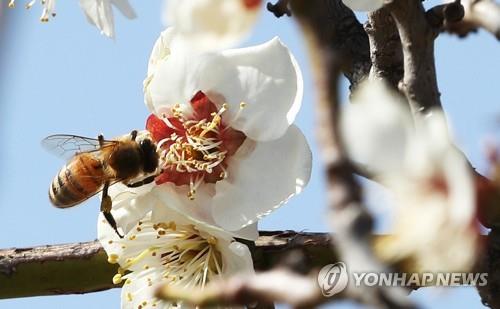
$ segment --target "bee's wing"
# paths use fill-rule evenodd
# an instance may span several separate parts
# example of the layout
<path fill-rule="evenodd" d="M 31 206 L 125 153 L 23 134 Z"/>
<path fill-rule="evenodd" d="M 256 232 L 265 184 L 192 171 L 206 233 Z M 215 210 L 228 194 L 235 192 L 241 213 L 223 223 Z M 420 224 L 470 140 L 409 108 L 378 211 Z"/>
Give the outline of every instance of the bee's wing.
<path fill-rule="evenodd" d="M 114 146 L 119 142 L 117 141 L 110 141 L 108 140 L 104 141 L 102 147 L 100 144 L 98 139 L 80 136 L 65 134 L 58 134 L 49 136 L 42 140 L 42 146 L 49 152 L 63 158 L 68 159 L 75 155 L 75 154 L 89 152 L 95 152 L 99 151 L 103 148 L 107 147 Z"/>

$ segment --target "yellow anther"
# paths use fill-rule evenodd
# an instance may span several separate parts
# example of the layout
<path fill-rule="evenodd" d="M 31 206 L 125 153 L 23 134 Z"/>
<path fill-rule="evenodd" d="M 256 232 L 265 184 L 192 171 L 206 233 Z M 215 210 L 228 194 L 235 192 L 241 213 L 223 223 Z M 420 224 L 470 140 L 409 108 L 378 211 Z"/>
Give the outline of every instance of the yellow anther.
<path fill-rule="evenodd" d="M 136 239 L 136 235 L 132 235 L 129 237 L 129 241 L 130 239 L 131 241 Z"/>
<path fill-rule="evenodd" d="M 217 243 L 217 238 L 213 236 L 209 236 L 211 237 L 208 237 L 207 242 L 211 245 L 216 245 Z"/>
<path fill-rule="evenodd" d="M 119 256 L 116 254 L 110 254 L 108 257 L 108 263 L 113 264 L 119 263 L 118 262 Z"/>
<path fill-rule="evenodd" d="M 143 269 L 144 268 L 146 270 L 150 269 L 149 268 L 149 265 L 144 265 Z"/>
<path fill-rule="evenodd" d="M 176 228 L 176 223 L 174 221 L 170 221 L 172 222 L 169 222 L 169 228 L 174 231 L 175 231 L 177 227 Z"/>
<path fill-rule="evenodd" d="M 121 268 L 123 267 L 118 267 L 117 272 L 122 275 L 126 274 L 125 273 L 125 269 Z"/>
<path fill-rule="evenodd" d="M 130 292 L 128 293 L 127 294 L 127 300 L 130 302 L 132 302 L 133 298 L 132 294 Z"/>
<path fill-rule="evenodd" d="M 122 275 L 118 273 L 119 274 L 115 274 L 112 280 L 113 284 L 120 284 L 122 281 Z"/>
<path fill-rule="evenodd" d="M 131 284 L 132 282 L 132 280 L 128 278 L 125 282 L 125 284 Z"/>

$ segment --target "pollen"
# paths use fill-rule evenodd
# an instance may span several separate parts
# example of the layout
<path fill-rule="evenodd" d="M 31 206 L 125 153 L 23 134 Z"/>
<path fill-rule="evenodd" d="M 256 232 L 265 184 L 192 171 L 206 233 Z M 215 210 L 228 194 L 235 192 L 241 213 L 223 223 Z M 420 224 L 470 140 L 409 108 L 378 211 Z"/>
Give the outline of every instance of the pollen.
<path fill-rule="evenodd" d="M 214 237 L 214 236 L 210 236 L 207 238 L 207 242 L 211 245 L 216 245 L 217 243 L 217 238 Z"/>
<path fill-rule="evenodd" d="M 128 239 L 132 241 L 136 239 L 136 235 L 132 235 L 129 237 L 130 238 Z"/>
<path fill-rule="evenodd" d="M 110 254 L 108 257 L 108 263 L 113 264 L 119 263 L 118 262 L 119 256 L 116 254 Z"/>
<path fill-rule="evenodd" d="M 115 274 L 112 280 L 113 284 L 120 284 L 122 281 L 122 275 L 118 273 L 119 274 Z"/>
<path fill-rule="evenodd" d="M 160 167 L 163 172 L 157 179 L 157 185 L 166 182 L 172 182 L 178 185 L 190 185 L 186 194 L 189 200 L 195 200 L 198 187 L 204 182 L 214 183 L 227 177 L 226 158 L 234 153 L 243 142 L 245 138 L 244 134 L 231 128 L 229 123 L 223 122 L 223 116 L 230 107 L 227 103 L 217 106 L 209 100 L 205 94 L 199 92 L 190 100 L 194 111 L 193 115 L 184 114 L 182 104 L 175 104 L 171 109 L 169 115 L 162 115 L 162 119 L 158 118 L 148 119 L 147 129 L 154 135 L 158 136 L 157 145 L 160 156 Z M 238 117 L 245 104 L 241 102 L 240 107 L 236 113 Z"/>

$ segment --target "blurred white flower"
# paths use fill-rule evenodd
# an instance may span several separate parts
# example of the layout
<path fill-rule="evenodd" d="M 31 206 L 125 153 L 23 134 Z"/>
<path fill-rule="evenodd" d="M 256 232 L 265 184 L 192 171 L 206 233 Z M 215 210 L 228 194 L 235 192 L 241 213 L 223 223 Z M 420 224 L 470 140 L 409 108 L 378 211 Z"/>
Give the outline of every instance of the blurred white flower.
<path fill-rule="evenodd" d="M 470 166 L 461 153 L 455 148 L 449 135 L 444 115 L 439 111 L 434 111 L 424 118 L 416 114 L 414 122 L 409 109 L 402 98 L 379 81 L 371 81 L 362 85 L 352 97 L 352 103 L 345 108 L 341 124 L 344 139 L 349 153 L 353 159 L 372 172 L 379 181 L 387 187 L 394 196 L 398 207 L 395 213 L 394 237 L 386 237 L 377 245 L 377 250 L 381 257 L 392 262 L 407 261 L 414 270 L 435 271 L 439 272 L 467 270 L 473 263 L 477 254 L 478 230 L 476 224 L 475 188 Z"/>
<path fill-rule="evenodd" d="M 155 290 L 162 284 L 166 284 L 177 287 L 202 288 L 209 282 L 220 277 L 230 276 L 237 273 L 253 273 L 253 264 L 250 252 L 246 245 L 235 241 L 230 234 L 196 221 L 192 221 L 187 217 L 163 205 L 160 208 L 161 216 L 155 219 L 148 214 L 141 220 L 136 223 L 123 239 L 119 238 L 101 214 L 98 223 L 98 237 L 108 256 L 109 263 L 119 263 L 118 273 L 112 278 L 115 284 L 124 282 L 121 293 L 122 303 L 121 308 L 128 308 L 132 309 L 149 307 L 164 308 L 181 308 L 186 307 L 181 303 L 174 304 L 159 300 L 154 297 Z M 145 193 L 143 203 L 153 203 L 155 208 L 163 202 L 150 193 Z"/>
<path fill-rule="evenodd" d="M 145 87 L 146 104 L 153 114 L 148 120 L 147 127 L 162 150 L 161 159 L 163 172 L 156 180 L 163 190 L 171 194 L 170 205 L 201 220 L 210 219 L 225 229 L 235 231 L 253 223 L 284 203 L 287 199 L 301 191 L 309 181 L 311 169 L 311 152 L 303 135 L 297 127 L 292 124 L 301 104 L 303 86 L 300 70 L 290 52 L 277 38 L 259 46 L 213 53 L 191 54 L 168 47 L 174 36 L 168 28 L 156 44 L 151 57 Z"/>
<path fill-rule="evenodd" d="M 219 50 L 233 46 L 246 37 L 252 28 L 260 10 L 262 0 L 192 0 L 188 1 L 182 0 L 168 0 L 166 8 L 166 17 L 167 21 L 171 26 L 175 26 L 182 38 L 183 43 L 191 50 L 195 49 L 200 50 Z"/>
<path fill-rule="evenodd" d="M 342 0 L 344 4 L 352 10 L 361 11 L 367 12 L 376 10 L 382 7 L 384 3 L 385 0 Z"/>
<path fill-rule="evenodd" d="M 137 16 L 127 0 L 80 0 L 80 5 L 84 12 L 89 22 L 94 25 L 107 37 L 114 38 L 115 34 L 114 25 L 114 18 L 112 8 L 114 5 L 126 18 L 133 19 Z"/>

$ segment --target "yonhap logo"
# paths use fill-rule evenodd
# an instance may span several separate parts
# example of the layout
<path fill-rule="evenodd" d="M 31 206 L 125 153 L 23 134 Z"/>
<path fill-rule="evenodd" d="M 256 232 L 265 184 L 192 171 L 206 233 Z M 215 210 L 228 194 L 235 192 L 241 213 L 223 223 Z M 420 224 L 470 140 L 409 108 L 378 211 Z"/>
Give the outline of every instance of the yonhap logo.
<path fill-rule="evenodd" d="M 346 266 L 343 262 L 339 262 L 334 264 L 328 264 L 322 268 L 318 275 L 318 283 L 321 289 L 323 296 L 330 297 L 342 291 L 347 287 L 348 281 L 348 275 L 347 271 Z"/>

